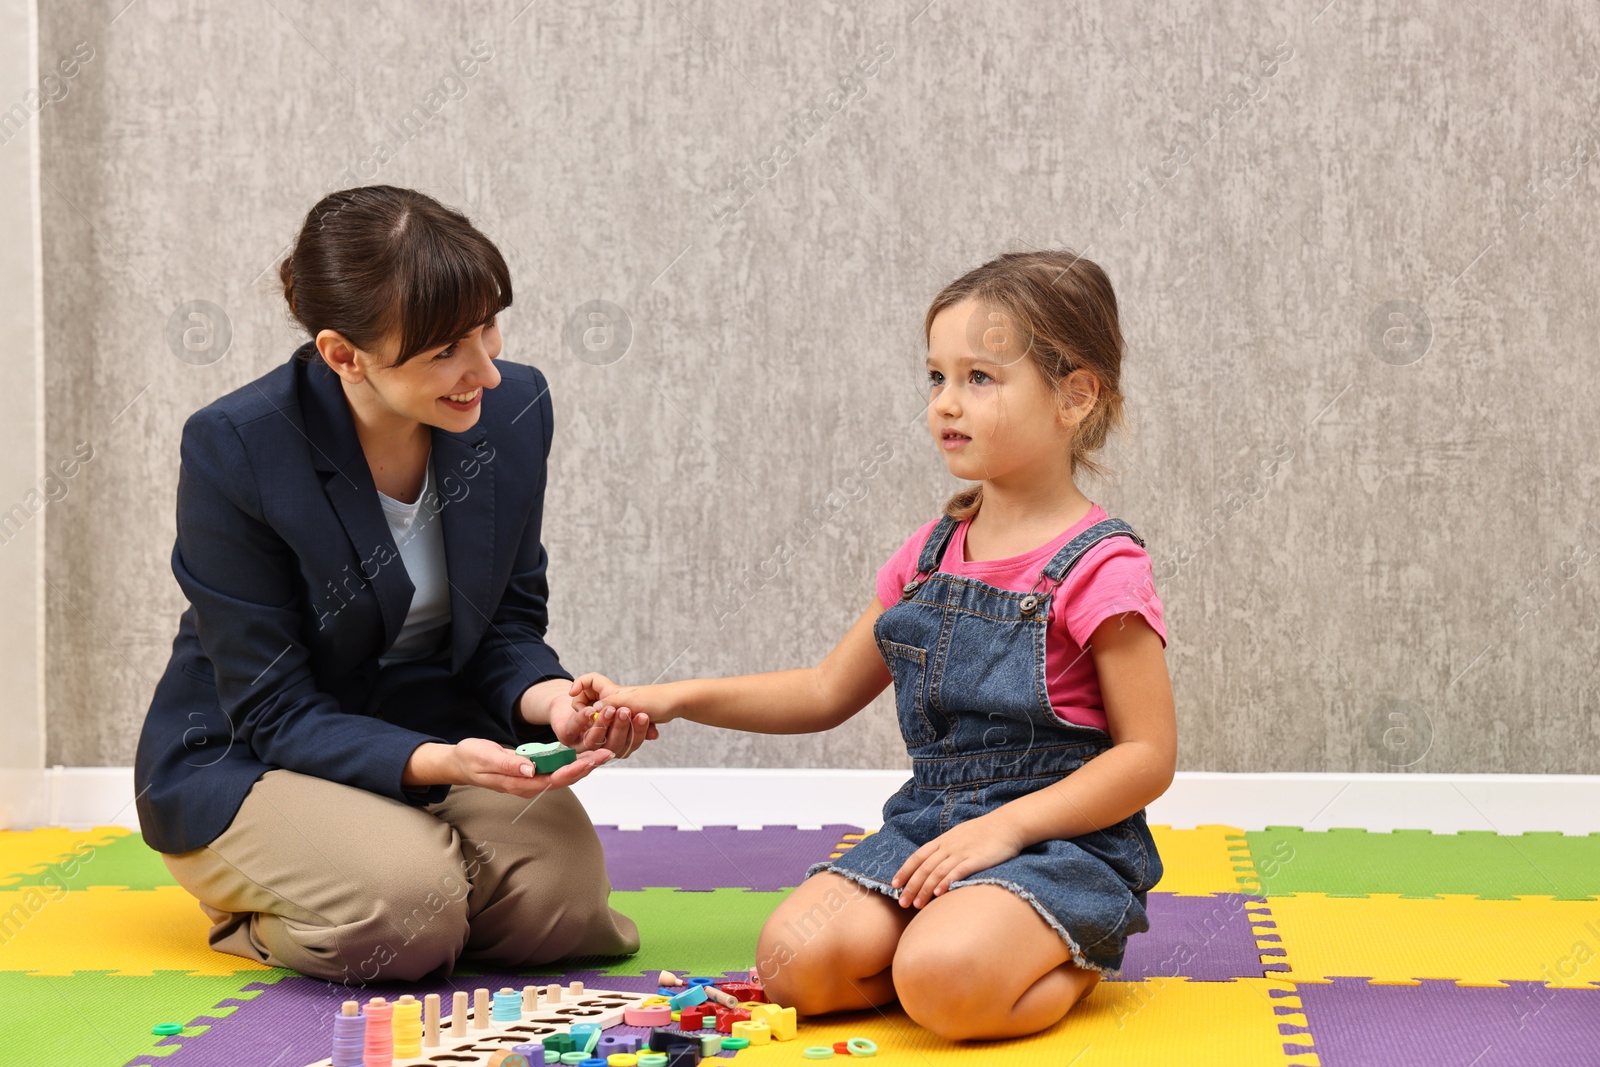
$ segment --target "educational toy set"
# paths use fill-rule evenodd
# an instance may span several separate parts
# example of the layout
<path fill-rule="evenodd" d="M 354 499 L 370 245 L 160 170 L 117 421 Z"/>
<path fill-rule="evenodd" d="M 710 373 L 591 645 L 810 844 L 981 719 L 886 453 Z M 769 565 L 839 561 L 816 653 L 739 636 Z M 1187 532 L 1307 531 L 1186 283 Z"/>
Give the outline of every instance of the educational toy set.
<path fill-rule="evenodd" d="M 429 993 L 420 1001 L 406 994 L 391 1002 L 382 997 L 346 1001 L 333 1020 L 332 1056 L 309 1067 L 408 1067 L 438 1064 L 525 1067 L 556 1063 L 593 1067 L 692 1067 L 705 1057 L 762 1044 L 795 1040 L 797 1033 L 796 1009 L 771 1003 L 753 971 L 748 981 L 722 981 L 705 977 L 684 978 L 663 970 L 658 993 L 651 995 L 587 988 L 581 982 L 489 990 L 453 993 L 450 1015 L 441 1017 L 441 996 Z M 805 1059 L 875 1056 L 878 1047 L 868 1038 L 856 1037 L 830 1045 L 804 1048 Z M 623 1026 L 649 1028 L 649 1035 L 604 1032 Z"/>

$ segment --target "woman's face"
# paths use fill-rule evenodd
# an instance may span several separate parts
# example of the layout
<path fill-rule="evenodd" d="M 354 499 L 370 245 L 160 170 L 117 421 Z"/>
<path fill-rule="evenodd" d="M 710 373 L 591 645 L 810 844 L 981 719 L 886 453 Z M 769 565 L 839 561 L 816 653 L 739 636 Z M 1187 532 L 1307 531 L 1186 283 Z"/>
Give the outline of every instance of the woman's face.
<path fill-rule="evenodd" d="M 496 388 L 502 378 L 494 363 L 503 346 L 496 316 L 453 343 L 425 350 L 400 366 L 392 366 L 398 352 L 398 338 L 387 338 L 382 353 L 362 353 L 361 364 L 367 371 L 366 378 L 378 400 L 396 415 L 455 433 L 473 427 L 480 417 L 483 390 Z"/>

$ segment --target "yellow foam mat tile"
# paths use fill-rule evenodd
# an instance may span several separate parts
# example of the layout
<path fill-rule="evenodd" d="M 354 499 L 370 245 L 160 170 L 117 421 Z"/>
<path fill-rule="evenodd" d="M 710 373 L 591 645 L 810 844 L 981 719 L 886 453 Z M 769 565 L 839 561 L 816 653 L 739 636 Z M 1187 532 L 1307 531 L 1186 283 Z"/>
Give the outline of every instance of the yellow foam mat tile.
<path fill-rule="evenodd" d="M 1190 829 L 1175 830 L 1168 826 L 1150 825 L 1150 829 L 1164 868 L 1162 879 L 1154 888 L 1155 892 L 1183 895 L 1211 895 L 1221 893 L 1257 893 L 1258 889 L 1243 830 L 1234 827 L 1217 825 L 1205 825 Z"/>
<path fill-rule="evenodd" d="M 1102 982 L 1056 1026 L 1027 1037 L 999 1041 L 950 1042 L 916 1025 L 897 1007 L 800 1019 L 796 1040 L 740 1049 L 736 1058 L 740 1064 L 799 1063 L 803 1049 L 864 1036 L 878 1045 L 874 1062 L 936 1067 L 940 1065 L 1016 1065 L 1020 1067 L 1170 1067 L 1177 1064 L 1246 1067 L 1258 1065 L 1320 1067 L 1298 998 L 1281 994 L 1291 986 L 1268 979 L 1241 979 L 1230 982 L 1194 982 L 1172 978 L 1156 978 L 1141 982 Z"/>
<path fill-rule="evenodd" d="M 49 864 L 63 861 L 128 834 L 129 830 L 119 827 L 97 827 L 87 830 L 74 830 L 59 828 L 36 829 L 29 831 L 0 831 L 0 885 Z"/>
<path fill-rule="evenodd" d="M 1600 904 L 1593 900 L 1556 900 L 1547 896 L 1488 901 L 1464 894 L 1422 899 L 1386 894 L 1355 898 L 1300 894 L 1270 898 L 1271 915 L 1284 944 L 1292 947 L 1292 978 L 1298 982 L 1344 977 L 1365 977 L 1375 984 L 1417 984 L 1420 979 L 1449 979 L 1462 986 L 1505 987 L 1510 980 L 1539 982 L 1551 987 L 1600 988 L 1600 955 L 1590 947 L 1600 942 Z"/>
<path fill-rule="evenodd" d="M 827 858 L 832 859 L 838 859 L 848 850 L 875 831 L 867 831 L 861 834 L 845 834 Z"/>
<path fill-rule="evenodd" d="M 176 885 L 141 891 L 99 886 L 66 892 L 47 886 L 0 891 L 0 971 L 62 977 L 80 971 L 106 971 L 115 976 L 147 976 L 159 971 L 176 971 L 199 975 L 224 975 L 267 968 L 261 964 L 210 950 L 205 939 L 211 924 L 193 897 Z"/>

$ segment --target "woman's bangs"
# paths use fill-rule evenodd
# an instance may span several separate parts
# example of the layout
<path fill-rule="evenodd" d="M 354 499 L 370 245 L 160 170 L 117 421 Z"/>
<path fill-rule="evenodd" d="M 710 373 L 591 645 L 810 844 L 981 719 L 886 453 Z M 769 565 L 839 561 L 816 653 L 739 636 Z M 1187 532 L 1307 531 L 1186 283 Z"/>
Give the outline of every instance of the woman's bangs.
<path fill-rule="evenodd" d="M 512 302 L 511 283 L 505 264 L 491 246 L 453 247 L 418 241 L 413 260 L 401 267 L 407 281 L 402 285 L 400 316 L 403 326 L 400 362 L 420 352 L 454 342 L 488 321 Z"/>

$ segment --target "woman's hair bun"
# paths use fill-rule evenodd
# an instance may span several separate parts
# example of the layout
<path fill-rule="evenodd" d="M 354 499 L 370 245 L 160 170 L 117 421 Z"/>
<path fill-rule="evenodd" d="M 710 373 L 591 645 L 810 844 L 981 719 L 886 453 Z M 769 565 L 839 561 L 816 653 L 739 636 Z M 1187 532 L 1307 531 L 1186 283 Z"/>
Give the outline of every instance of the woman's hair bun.
<path fill-rule="evenodd" d="M 428 348 L 456 341 L 513 303 L 510 271 L 498 249 L 463 215 L 419 191 L 378 184 L 330 192 L 308 211 L 300 230 L 277 268 L 290 318 L 312 339 L 328 329 L 371 353 L 387 346 L 399 348 L 392 365 L 399 365 Z"/>
<path fill-rule="evenodd" d="M 294 278 L 292 262 L 292 258 L 286 257 L 281 263 L 279 272 L 283 290 L 284 297 L 292 314 L 299 314 L 295 303 L 294 290 Z"/>

